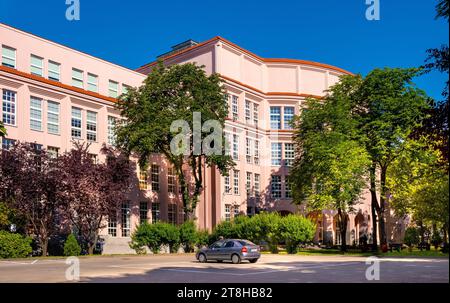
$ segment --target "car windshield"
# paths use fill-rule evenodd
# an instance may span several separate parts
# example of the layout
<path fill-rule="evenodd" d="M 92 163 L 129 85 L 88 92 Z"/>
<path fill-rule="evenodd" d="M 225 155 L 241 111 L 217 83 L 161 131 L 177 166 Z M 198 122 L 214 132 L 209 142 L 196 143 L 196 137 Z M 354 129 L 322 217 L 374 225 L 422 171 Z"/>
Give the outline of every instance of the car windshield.
<path fill-rule="evenodd" d="M 224 242 L 225 241 L 218 241 L 214 243 L 209 247 L 212 248 L 218 248 L 222 246 Z"/>
<path fill-rule="evenodd" d="M 243 246 L 255 246 L 257 245 L 247 240 L 240 240 L 239 243 Z"/>

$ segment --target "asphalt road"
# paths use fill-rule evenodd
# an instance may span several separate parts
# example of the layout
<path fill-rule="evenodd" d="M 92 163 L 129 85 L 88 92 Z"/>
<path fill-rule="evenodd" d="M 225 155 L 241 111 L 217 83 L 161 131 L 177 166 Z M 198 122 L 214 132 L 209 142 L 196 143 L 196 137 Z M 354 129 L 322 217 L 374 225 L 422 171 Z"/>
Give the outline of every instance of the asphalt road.
<path fill-rule="evenodd" d="M 300 256 L 278 255 L 263 255 L 257 264 L 251 264 L 246 262 L 241 264 L 221 263 L 210 262 L 206 263 L 198 263 L 192 254 L 187 255 L 109 256 L 79 258 L 79 282 L 111 283 L 124 282 L 147 283 L 208 283 L 212 282 L 229 283 L 339 283 L 354 282 L 359 283 L 398 282 L 449 283 L 449 260 L 440 258 L 381 258 L 379 265 L 379 280 L 367 281 L 366 276 L 367 269 L 374 277 L 374 263 L 366 264 L 366 258 L 362 257 L 332 256 Z M 0 260 L 0 283 L 33 283 L 78 282 L 67 280 L 76 277 L 76 264 L 66 264 L 66 259 L 28 259 L 24 260 Z"/>

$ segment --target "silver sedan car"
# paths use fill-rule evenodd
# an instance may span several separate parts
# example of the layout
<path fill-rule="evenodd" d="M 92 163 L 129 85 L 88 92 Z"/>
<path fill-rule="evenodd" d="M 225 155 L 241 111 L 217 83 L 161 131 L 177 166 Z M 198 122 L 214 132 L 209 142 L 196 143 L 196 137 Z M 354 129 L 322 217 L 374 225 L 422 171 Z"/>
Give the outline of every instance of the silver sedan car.
<path fill-rule="evenodd" d="M 207 248 L 201 249 L 196 253 L 196 257 L 198 261 L 203 263 L 211 260 L 215 260 L 219 262 L 226 260 L 230 260 L 235 264 L 239 264 L 243 260 L 248 260 L 252 263 L 256 263 L 261 256 L 260 251 L 260 247 L 253 243 L 247 240 L 237 239 L 228 239 L 224 240 L 220 240 L 214 243 Z"/>

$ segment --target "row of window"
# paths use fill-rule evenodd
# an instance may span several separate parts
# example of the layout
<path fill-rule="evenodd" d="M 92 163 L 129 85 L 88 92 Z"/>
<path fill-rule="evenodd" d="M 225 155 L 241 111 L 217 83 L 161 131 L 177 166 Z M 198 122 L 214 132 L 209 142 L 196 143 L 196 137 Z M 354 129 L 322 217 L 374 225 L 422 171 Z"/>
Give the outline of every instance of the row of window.
<path fill-rule="evenodd" d="M 85 78 L 85 71 L 76 68 L 72 68 L 72 75 L 71 77 L 72 81 L 71 85 L 78 88 L 85 89 L 92 92 L 99 93 L 99 86 L 98 75 L 88 72 Z M 16 49 L 3 45 L 2 46 L 2 65 L 12 68 L 16 68 Z M 41 77 L 45 77 L 44 72 L 44 58 L 33 54 L 30 55 L 30 73 Z M 61 64 L 51 60 L 48 60 L 47 64 L 48 74 L 48 79 L 55 81 L 61 81 Z M 116 98 L 120 95 L 119 88 L 119 84 L 117 81 L 109 80 L 108 87 L 108 96 L 111 97 Z M 122 84 L 122 93 L 125 94 L 130 90 L 130 86 Z"/>
<path fill-rule="evenodd" d="M 155 164 L 152 164 L 150 169 L 151 175 L 151 190 L 155 192 L 159 192 L 160 190 L 160 182 L 159 178 L 160 166 Z M 142 190 L 148 190 L 148 174 L 145 170 L 141 169 L 139 171 L 139 188 Z"/>
<path fill-rule="evenodd" d="M 238 195 L 240 194 L 239 183 L 240 171 L 236 170 L 233 170 L 228 173 L 228 176 L 224 176 L 224 180 L 225 192 L 227 194 L 231 194 L 233 189 L 233 193 L 234 195 Z M 233 182 L 231 185 L 231 178 L 233 178 Z"/>
<path fill-rule="evenodd" d="M 270 107 L 270 128 L 276 130 L 282 129 L 282 125 L 283 129 L 287 129 L 288 130 L 292 129 L 291 122 L 293 120 L 295 112 L 295 108 L 293 107 L 287 106 L 283 107 L 279 106 L 274 106 Z M 283 109 L 283 122 L 282 119 L 282 107 Z"/>
<path fill-rule="evenodd" d="M 253 124 L 254 126 L 258 126 L 259 118 L 259 105 L 256 103 L 249 100 L 245 100 L 245 120 L 247 124 Z M 232 117 L 235 121 L 239 119 L 239 97 L 235 95 L 230 95 L 226 94 L 225 96 L 228 104 L 231 97 L 231 111 Z"/>
<path fill-rule="evenodd" d="M 278 175 L 272 175 L 271 178 L 271 184 L 270 188 L 271 192 L 271 197 L 276 199 L 278 198 L 282 198 L 282 187 L 284 184 L 284 198 L 288 199 L 292 198 L 292 193 L 291 186 L 289 180 L 289 176 L 285 176 L 284 178 L 284 182 L 282 182 L 282 176 Z"/>
<path fill-rule="evenodd" d="M 284 162 L 282 157 L 283 153 L 282 151 L 283 143 L 271 143 L 271 165 L 274 166 L 281 166 L 282 164 L 286 166 L 292 166 L 295 158 L 295 150 L 294 143 L 284 143 Z"/>

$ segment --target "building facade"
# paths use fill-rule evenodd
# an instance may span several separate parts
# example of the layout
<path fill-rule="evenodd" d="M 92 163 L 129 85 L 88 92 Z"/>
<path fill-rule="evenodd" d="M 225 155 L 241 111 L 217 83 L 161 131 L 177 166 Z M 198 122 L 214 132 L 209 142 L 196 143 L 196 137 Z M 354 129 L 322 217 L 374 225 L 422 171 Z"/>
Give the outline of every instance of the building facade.
<path fill-rule="evenodd" d="M 208 74 L 219 73 L 226 88 L 230 111 L 226 124 L 225 134 L 230 146 L 230 153 L 237 164 L 227 177 L 221 176 L 216 168 L 205 168 L 204 189 L 196 213 L 198 228 L 211 230 L 218 223 L 238 215 L 252 215 L 261 211 L 277 211 L 282 214 L 302 213 L 316 220 L 318 227 L 315 241 L 325 243 L 338 244 L 340 240 L 334 211 L 306 214 L 302 208 L 292 204 L 291 191 L 287 182 L 295 151 L 292 139 L 291 119 L 300 113 L 304 100 L 309 96 L 323 96 L 325 91 L 339 80 L 340 75 L 352 73 L 330 65 L 301 60 L 262 58 L 219 36 L 202 43 L 188 41 L 174 47 L 172 51 L 162 56 L 165 64 L 182 64 L 190 61 L 203 66 Z M 8 134 L 2 141 L 2 147 L 6 148 L 15 141 L 31 142 L 56 154 L 71 150 L 74 141 L 90 142 L 90 152 L 100 161 L 104 161 L 99 152 L 103 143 L 114 144 L 114 124 L 120 113 L 115 108 L 116 98 L 129 88 L 140 86 L 156 62 L 147 64 L 136 70 L 131 70 L 0 23 L 1 64 L 0 69 L 0 89 L 2 96 L 2 105 L 0 113 Z M 165 158 L 153 154 L 148 171 L 137 170 L 137 181 L 128 201 L 124 201 L 116 219 L 109 220 L 108 225 L 101 233 L 106 239 L 105 253 L 130 252 L 128 245 L 130 235 L 138 224 L 143 221 L 156 222 L 160 220 L 176 224 L 182 223 L 184 216 L 175 175 Z M 349 219 L 347 243 L 356 243 L 362 234 L 371 235 L 370 196 L 366 191 Z"/>

